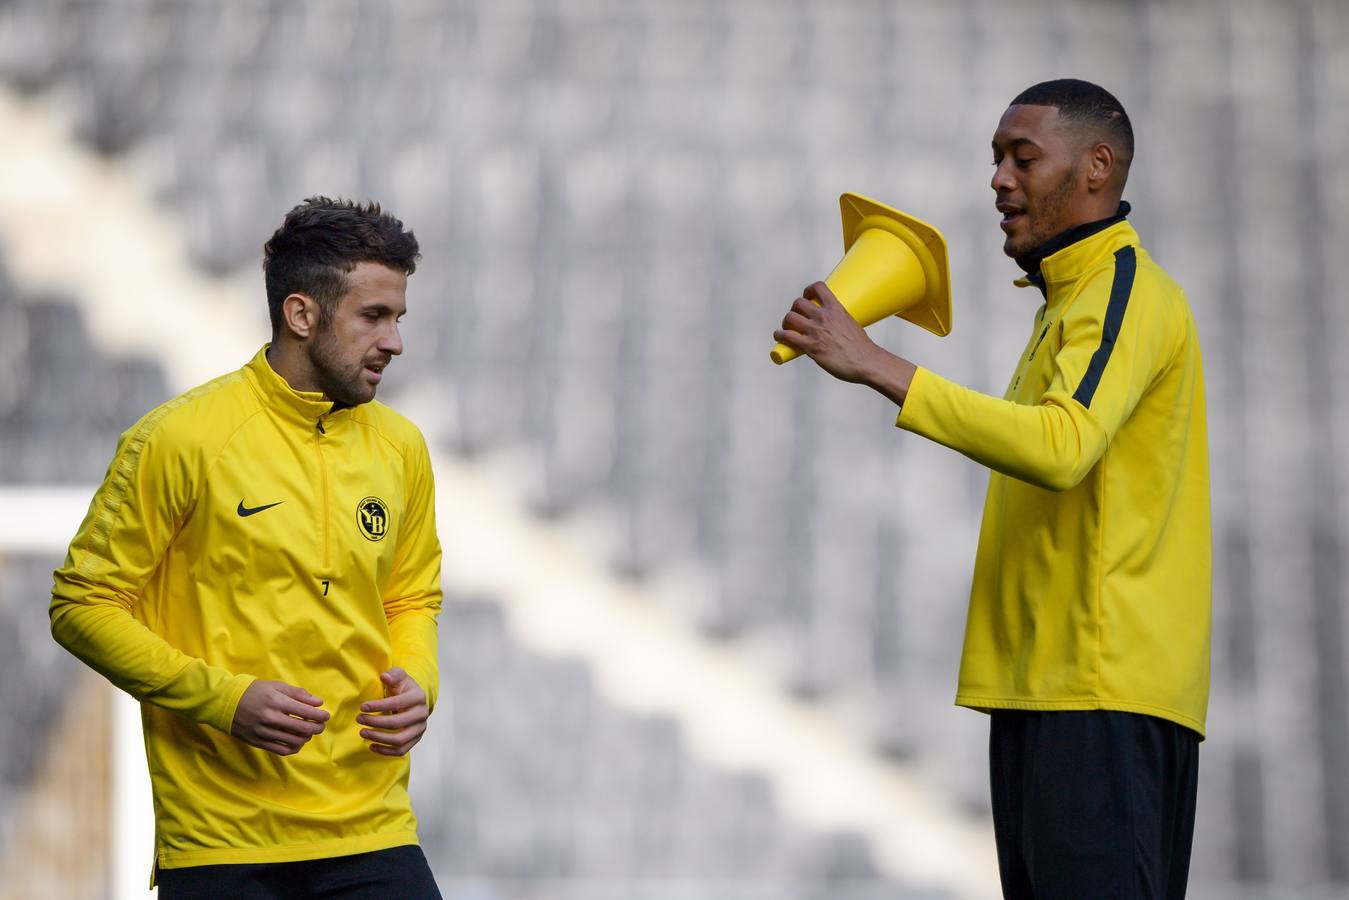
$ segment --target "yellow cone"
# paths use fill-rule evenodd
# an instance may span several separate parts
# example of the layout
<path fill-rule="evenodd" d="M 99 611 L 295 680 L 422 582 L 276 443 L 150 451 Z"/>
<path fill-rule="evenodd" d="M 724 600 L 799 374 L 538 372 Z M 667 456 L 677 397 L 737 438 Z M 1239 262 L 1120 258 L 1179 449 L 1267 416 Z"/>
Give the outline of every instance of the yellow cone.
<path fill-rule="evenodd" d="M 861 195 L 846 193 L 840 197 L 845 255 L 825 281 L 843 306 L 864 327 L 894 314 L 942 337 L 951 331 L 951 315 L 947 253 L 944 238 L 935 227 Z M 780 342 L 769 355 L 779 365 L 799 356 L 799 352 Z"/>

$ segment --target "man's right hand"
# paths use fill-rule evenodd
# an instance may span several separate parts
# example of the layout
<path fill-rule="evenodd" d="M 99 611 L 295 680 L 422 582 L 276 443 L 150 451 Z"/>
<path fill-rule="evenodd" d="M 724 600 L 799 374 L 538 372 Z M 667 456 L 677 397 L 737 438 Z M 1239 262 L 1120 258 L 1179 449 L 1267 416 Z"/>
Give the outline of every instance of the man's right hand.
<path fill-rule="evenodd" d="M 291 755 L 299 751 L 310 738 L 322 732 L 331 713 L 320 708 L 323 701 L 301 688 L 281 681 L 254 680 L 241 696 L 231 727 L 231 735 L 252 746 L 283 756 Z"/>

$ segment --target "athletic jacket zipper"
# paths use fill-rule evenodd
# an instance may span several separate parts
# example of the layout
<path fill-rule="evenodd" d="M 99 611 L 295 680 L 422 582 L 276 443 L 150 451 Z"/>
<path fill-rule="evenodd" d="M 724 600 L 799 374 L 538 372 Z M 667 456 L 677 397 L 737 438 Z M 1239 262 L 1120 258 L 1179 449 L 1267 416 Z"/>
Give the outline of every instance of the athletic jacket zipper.
<path fill-rule="evenodd" d="M 316 431 L 314 437 L 314 445 L 319 467 L 320 481 L 320 502 L 322 526 L 322 564 L 325 576 L 330 568 L 330 524 L 331 516 L 329 490 L 325 459 L 322 449 L 322 439 L 326 432 L 323 425 L 323 419 L 321 415 L 316 422 Z"/>
<path fill-rule="evenodd" d="M 1047 304 L 1040 308 L 1036 316 L 1036 327 L 1040 326 L 1043 321 L 1044 326 L 1038 338 L 1034 342 L 1028 354 L 1018 365 L 1010 393 L 1014 399 L 1022 379 L 1040 346 L 1047 334 L 1052 323 L 1044 322 L 1048 306 Z"/>

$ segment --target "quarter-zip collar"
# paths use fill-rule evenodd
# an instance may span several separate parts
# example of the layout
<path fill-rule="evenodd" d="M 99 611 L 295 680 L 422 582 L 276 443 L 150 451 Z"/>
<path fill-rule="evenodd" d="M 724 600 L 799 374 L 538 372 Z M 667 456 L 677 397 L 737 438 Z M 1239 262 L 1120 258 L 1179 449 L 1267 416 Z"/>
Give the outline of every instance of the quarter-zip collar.
<path fill-rule="evenodd" d="M 325 432 L 345 416 L 333 416 L 348 408 L 325 398 L 321 392 L 298 391 L 292 388 L 279 373 L 272 368 L 266 354 L 271 343 L 264 345 L 244 368 L 247 378 L 255 391 L 266 406 L 286 420 L 311 430 L 316 428 Z"/>
<path fill-rule="evenodd" d="M 1068 229 L 1051 238 L 1032 252 L 1014 259 L 1027 274 L 1014 282 L 1018 287 L 1036 286 L 1047 299 L 1047 281 L 1055 280 L 1045 268 L 1045 263 L 1052 263 L 1051 268 L 1060 281 L 1065 275 L 1060 254 L 1090 237 L 1125 222 L 1131 208 L 1129 203 L 1121 201 L 1115 215 Z M 1132 227 L 1126 225 L 1132 234 Z"/>

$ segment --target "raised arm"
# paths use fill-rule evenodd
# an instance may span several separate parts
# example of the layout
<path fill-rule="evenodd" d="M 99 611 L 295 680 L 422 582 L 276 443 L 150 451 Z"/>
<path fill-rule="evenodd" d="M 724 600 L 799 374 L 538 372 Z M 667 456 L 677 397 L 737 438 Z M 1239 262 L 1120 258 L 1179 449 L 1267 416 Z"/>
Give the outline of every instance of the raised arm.
<path fill-rule="evenodd" d="M 837 378 L 869 385 L 902 406 L 895 424 L 952 448 L 990 468 L 1042 488 L 1059 491 L 1074 487 L 1093 467 L 1150 384 L 1166 366 L 1174 350 L 1169 312 L 1133 298 L 1133 257 L 1127 257 L 1088 283 L 1061 319 L 1062 339 L 1055 357 L 1052 382 L 1035 404 L 1017 403 L 966 389 L 877 347 L 822 284 L 814 285 L 798 300 L 775 336 L 801 349 Z"/>

